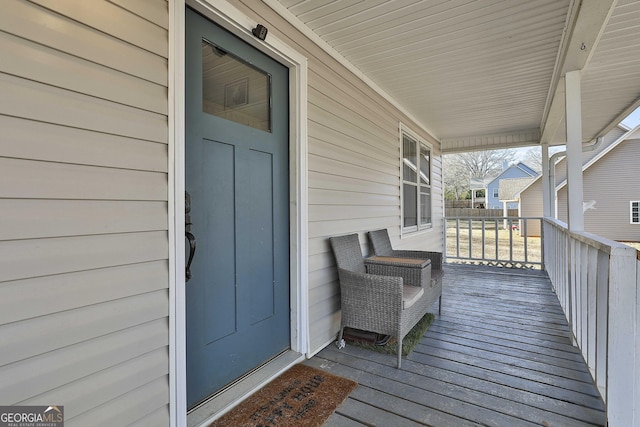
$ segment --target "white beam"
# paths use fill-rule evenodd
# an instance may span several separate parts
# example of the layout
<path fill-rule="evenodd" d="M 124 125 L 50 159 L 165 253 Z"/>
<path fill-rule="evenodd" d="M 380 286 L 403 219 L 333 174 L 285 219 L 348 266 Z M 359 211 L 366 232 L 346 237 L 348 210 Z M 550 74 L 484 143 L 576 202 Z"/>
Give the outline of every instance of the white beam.
<path fill-rule="evenodd" d="M 618 0 L 574 0 L 566 22 L 567 30 L 563 38 L 556 63 L 541 125 L 542 133 L 542 142 L 549 142 L 552 146 L 555 142 L 554 138 L 564 116 L 564 81 L 563 77 L 568 71 L 581 70 L 587 67 Z"/>
<path fill-rule="evenodd" d="M 545 122 L 543 124 L 543 129 L 540 141 L 552 144 L 555 140 L 556 135 L 565 116 L 565 79 L 563 75 L 558 82 L 548 110 Z"/>
<path fill-rule="evenodd" d="M 550 192 L 549 167 L 549 146 L 546 142 L 541 145 L 542 155 L 542 174 L 541 181 L 542 179 L 543 199 L 543 217 L 551 217 L 551 196 Z"/>
<path fill-rule="evenodd" d="M 568 217 L 568 225 L 570 230 L 575 232 L 584 230 L 583 195 L 582 158 L 582 134 L 581 111 L 581 78 L 580 71 L 572 71 L 567 73 L 565 78 L 567 138 L 566 153 L 567 153 Z"/>
<path fill-rule="evenodd" d="M 512 148 L 528 146 L 538 145 L 540 141 L 540 130 L 536 128 L 493 134 L 477 135 L 443 138 L 441 140 L 441 148 L 443 153 L 465 152 L 470 151 Z"/>

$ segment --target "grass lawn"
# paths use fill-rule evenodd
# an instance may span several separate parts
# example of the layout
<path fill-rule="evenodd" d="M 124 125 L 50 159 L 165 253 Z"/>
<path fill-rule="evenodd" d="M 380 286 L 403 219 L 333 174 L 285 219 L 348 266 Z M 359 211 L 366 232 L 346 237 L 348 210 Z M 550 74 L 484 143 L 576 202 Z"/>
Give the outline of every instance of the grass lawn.
<path fill-rule="evenodd" d="M 524 238 L 517 229 L 504 229 L 502 220 L 498 222 L 498 226 L 492 221 L 485 222 L 484 239 L 484 254 L 483 250 L 482 221 L 472 221 L 471 234 L 468 225 L 468 221 L 460 221 L 459 235 L 456 239 L 456 232 L 455 221 L 447 221 L 447 246 L 446 251 L 449 262 L 457 262 L 452 257 L 470 258 L 520 263 L 533 262 L 539 263 L 541 259 L 541 239 L 537 237 Z M 468 249 L 471 243 L 471 257 Z"/>

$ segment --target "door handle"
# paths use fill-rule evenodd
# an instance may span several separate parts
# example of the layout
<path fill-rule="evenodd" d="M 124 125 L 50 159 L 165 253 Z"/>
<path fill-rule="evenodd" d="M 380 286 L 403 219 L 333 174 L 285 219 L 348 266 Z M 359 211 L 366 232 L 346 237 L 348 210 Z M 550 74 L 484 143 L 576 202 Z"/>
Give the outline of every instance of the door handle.
<path fill-rule="evenodd" d="M 186 264 L 186 281 L 188 282 L 191 277 L 191 272 L 190 268 L 195 254 L 196 248 L 196 240 L 195 236 L 191 232 L 191 228 L 192 224 L 190 216 L 191 206 L 191 198 L 189 193 L 185 190 L 185 236 L 189 242 L 189 247 L 190 249 L 187 263 Z"/>

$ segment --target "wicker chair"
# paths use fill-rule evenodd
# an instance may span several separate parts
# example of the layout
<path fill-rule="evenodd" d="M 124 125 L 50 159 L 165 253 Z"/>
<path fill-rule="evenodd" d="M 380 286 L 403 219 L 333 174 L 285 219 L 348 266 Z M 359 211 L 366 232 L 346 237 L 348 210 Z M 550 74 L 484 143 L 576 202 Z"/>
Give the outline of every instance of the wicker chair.
<path fill-rule="evenodd" d="M 401 368 L 402 346 L 402 341 L 404 337 L 427 312 L 429 305 L 422 287 L 409 285 L 403 285 L 403 277 L 395 277 L 367 274 L 357 234 L 329 238 L 336 259 L 340 282 L 342 317 L 340 330 L 337 343 L 340 348 L 344 345 L 343 338 L 344 327 L 349 327 L 392 336 L 396 338 L 398 345 L 397 367 Z"/>
<path fill-rule="evenodd" d="M 438 313 L 441 313 L 442 301 L 442 280 L 444 273 L 442 263 L 442 252 L 407 250 L 393 250 L 388 233 L 386 229 L 373 231 L 368 233 L 369 238 L 373 252 L 377 256 L 429 260 L 431 261 L 431 287 L 430 294 L 436 294 L 439 300 L 438 305 Z"/>

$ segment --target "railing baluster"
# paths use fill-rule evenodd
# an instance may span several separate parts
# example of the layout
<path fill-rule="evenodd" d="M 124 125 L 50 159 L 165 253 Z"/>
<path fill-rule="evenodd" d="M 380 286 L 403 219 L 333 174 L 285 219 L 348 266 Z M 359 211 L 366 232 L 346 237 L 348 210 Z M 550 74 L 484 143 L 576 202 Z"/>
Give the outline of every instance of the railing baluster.
<path fill-rule="evenodd" d="M 495 221 L 495 259 L 496 261 L 499 260 L 499 235 L 498 224 L 498 220 L 497 218 L 493 221 Z"/>
<path fill-rule="evenodd" d="M 508 223 L 509 241 L 509 260 L 512 264 L 514 262 L 513 255 L 513 224 L 511 219 L 507 219 Z"/>
<path fill-rule="evenodd" d="M 528 263 L 528 240 L 527 225 L 528 219 L 522 219 L 524 220 L 520 220 L 521 228 L 521 237 L 524 232 L 524 260 L 525 264 Z M 541 249 L 543 245 L 541 243 Z"/>
<path fill-rule="evenodd" d="M 459 218 L 456 218 L 456 257 L 459 258 L 460 258 L 460 231 L 459 224 L 460 226 L 459 220 L 460 222 Z"/>
<path fill-rule="evenodd" d="M 542 256 L 544 239 L 540 238 L 539 243 L 539 250 L 532 242 L 533 238 L 528 236 L 530 228 L 529 221 L 536 220 L 542 225 L 542 218 L 512 217 L 447 217 L 445 221 L 446 226 L 444 231 L 447 255 L 447 259 L 452 261 L 457 260 L 475 263 L 479 262 L 494 265 L 529 268 L 542 268 L 543 262 Z M 522 224 L 522 233 L 514 234 L 514 224 Z M 462 235 L 462 223 L 466 220 L 466 236 Z M 455 223 L 455 239 L 449 230 Z M 493 251 L 489 247 L 491 238 L 494 238 Z M 462 248 L 462 244 L 469 244 L 468 248 Z M 493 226 L 493 234 L 487 229 Z M 502 228 L 507 228 L 503 233 Z M 478 243 L 473 239 L 478 238 Z M 449 238 L 445 235 L 449 232 Z M 536 250 L 540 251 L 538 256 Z"/>
<path fill-rule="evenodd" d="M 484 254 L 484 245 L 485 239 L 484 234 L 484 217 L 482 217 L 482 260 L 485 261 L 486 261 L 486 258 Z"/>
<path fill-rule="evenodd" d="M 469 255 L 469 259 L 472 259 L 472 219 L 469 219 L 468 222 L 468 236 L 469 242 L 468 240 L 469 248 L 469 252 L 468 250 Z"/>

